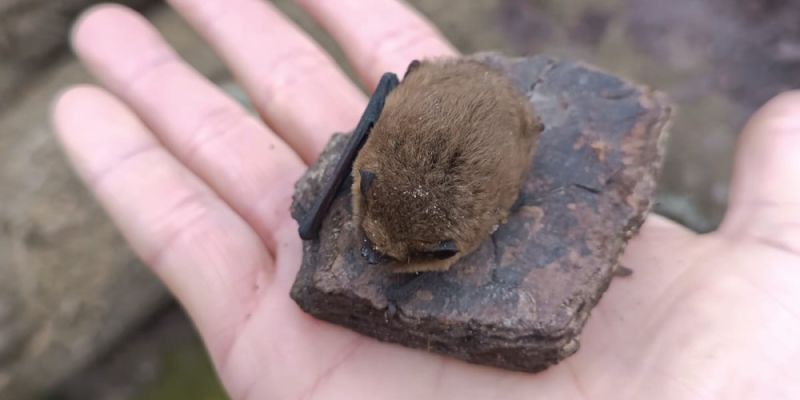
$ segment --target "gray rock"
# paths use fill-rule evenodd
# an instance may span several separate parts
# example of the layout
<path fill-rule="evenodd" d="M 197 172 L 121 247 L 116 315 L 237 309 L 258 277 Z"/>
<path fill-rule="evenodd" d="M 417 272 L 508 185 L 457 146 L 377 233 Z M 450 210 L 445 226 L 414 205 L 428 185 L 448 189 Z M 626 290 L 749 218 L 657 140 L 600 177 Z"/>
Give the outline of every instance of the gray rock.
<path fill-rule="evenodd" d="M 90 77 L 75 60 L 55 65 L 37 78 L 10 109 L 0 108 L 0 257 L 0 399 L 22 400 L 34 398 L 99 357 L 121 338 L 169 300 L 166 291 L 150 271 L 139 263 L 100 207 L 76 177 L 67 163 L 51 130 L 48 115 L 49 106 L 56 92 L 71 84 L 90 81 Z M 165 7 L 151 18 L 181 54 L 207 75 L 223 77 L 224 67 L 175 14 Z"/>
<path fill-rule="evenodd" d="M 512 59 L 486 54 L 478 57 L 504 71 L 529 96 L 546 126 L 521 196 L 510 217 L 477 251 L 461 260 L 447 272 L 410 275 L 393 274 L 380 266 L 370 266 L 360 254 L 361 236 L 351 221 L 350 196 L 346 190 L 335 200 L 321 230 L 319 240 L 304 242 L 304 261 L 290 295 L 307 313 L 378 339 L 447 355 L 475 363 L 534 373 L 578 351 L 580 332 L 592 309 L 609 284 L 627 240 L 636 233 L 652 203 L 656 177 L 662 158 L 662 137 L 671 110 L 659 93 L 639 87 L 587 66 L 541 56 Z M 298 221 L 305 215 L 348 138 L 344 135 L 336 135 L 320 158 L 297 184 L 292 213 Z"/>
<path fill-rule="evenodd" d="M 85 8 L 101 2 L 101 0 L 63 0 L 59 1 L 39 0 L 0 0 L 0 110 L 13 103 L 24 90 L 25 86 L 34 80 L 39 72 L 49 67 L 60 54 L 68 39 L 68 31 L 73 19 Z M 123 0 L 118 2 L 134 7 L 142 8 L 155 0 Z"/>

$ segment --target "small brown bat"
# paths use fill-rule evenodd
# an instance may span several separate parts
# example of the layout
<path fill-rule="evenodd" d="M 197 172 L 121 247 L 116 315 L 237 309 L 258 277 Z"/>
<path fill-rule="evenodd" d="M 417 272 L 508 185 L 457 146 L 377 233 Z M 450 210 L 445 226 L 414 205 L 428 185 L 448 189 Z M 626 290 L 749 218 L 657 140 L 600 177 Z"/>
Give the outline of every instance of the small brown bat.
<path fill-rule="evenodd" d="M 300 229 L 301 237 L 308 239 L 315 237 L 324 213 L 347 175 L 352 174 L 352 201 L 354 222 L 365 234 L 365 246 L 362 252 L 371 263 L 386 262 L 394 272 L 440 271 L 449 269 L 459 259 L 475 250 L 507 217 L 528 171 L 539 135 L 543 128 L 525 95 L 513 86 L 506 76 L 478 61 L 467 59 L 412 61 L 401 84 L 392 73 L 385 74 L 374 94 L 336 170 L 333 180 Z"/>

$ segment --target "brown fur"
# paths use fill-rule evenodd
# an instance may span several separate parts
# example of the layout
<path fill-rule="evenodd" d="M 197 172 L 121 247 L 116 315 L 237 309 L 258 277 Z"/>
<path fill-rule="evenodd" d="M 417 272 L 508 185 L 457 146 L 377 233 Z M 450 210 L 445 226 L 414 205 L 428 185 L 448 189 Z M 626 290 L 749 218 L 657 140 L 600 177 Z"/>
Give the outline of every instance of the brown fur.
<path fill-rule="evenodd" d="M 541 128 L 527 98 L 503 75 L 476 61 L 462 60 L 422 61 L 387 98 L 384 109 L 353 165 L 353 198 L 354 220 L 362 229 L 377 251 L 395 259 L 394 270 L 400 272 L 446 270 L 460 258 L 475 250 L 499 224 L 504 223 L 528 170 Z M 414 254 L 425 253 L 444 240 L 455 240 L 459 251 L 455 256 L 442 260 L 414 259 Z M 366 196 L 362 196 L 360 174 L 361 169 L 376 174 Z"/>

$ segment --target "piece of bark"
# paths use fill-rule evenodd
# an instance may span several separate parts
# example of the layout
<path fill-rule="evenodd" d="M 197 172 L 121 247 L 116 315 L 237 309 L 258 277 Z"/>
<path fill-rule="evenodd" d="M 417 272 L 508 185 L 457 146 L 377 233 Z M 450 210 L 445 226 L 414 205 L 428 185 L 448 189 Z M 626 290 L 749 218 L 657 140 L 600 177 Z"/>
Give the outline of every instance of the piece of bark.
<path fill-rule="evenodd" d="M 394 275 L 385 268 L 368 264 L 361 254 L 362 239 L 352 221 L 349 188 L 343 190 L 333 204 L 321 228 L 319 240 L 305 241 L 303 263 L 290 294 L 303 310 L 320 319 L 338 324 L 380 340 L 432 351 L 475 363 L 534 373 L 578 351 L 580 332 L 591 310 L 609 284 L 625 244 L 641 225 L 652 203 L 656 177 L 662 158 L 662 136 L 670 111 L 661 95 L 587 66 L 541 56 L 513 59 L 487 53 L 474 56 L 507 73 L 517 86 L 527 92 L 545 127 L 528 177 L 510 217 L 480 248 L 445 272 Z M 327 180 L 348 137 L 336 134 L 318 160 L 297 184 L 292 213 L 295 219 L 301 220 Z"/>

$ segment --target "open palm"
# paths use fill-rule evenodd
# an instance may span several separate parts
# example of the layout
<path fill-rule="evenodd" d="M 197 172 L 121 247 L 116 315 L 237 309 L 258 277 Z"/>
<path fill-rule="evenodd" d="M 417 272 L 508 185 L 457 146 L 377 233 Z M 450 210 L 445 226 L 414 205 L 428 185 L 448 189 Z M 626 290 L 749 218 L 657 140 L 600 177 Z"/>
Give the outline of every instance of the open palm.
<path fill-rule="evenodd" d="M 800 398 L 800 240 L 800 93 L 788 93 L 772 101 L 754 117 L 742 135 L 728 215 L 719 231 L 699 236 L 657 216 L 650 217 L 625 254 L 624 264 L 636 271 L 631 278 L 615 280 L 587 323 L 579 353 L 545 372 L 532 375 L 477 366 L 419 351 L 381 343 L 307 316 L 287 296 L 301 259 L 301 244 L 288 211 L 294 183 L 322 149 L 332 132 L 352 129 L 367 100 L 320 48 L 266 2 L 255 0 L 171 0 L 172 5 L 214 46 L 246 89 L 266 124 L 251 115 L 178 58 L 144 19 L 121 6 L 102 6 L 89 11 L 76 26 L 72 41 L 78 54 L 110 92 L 91 86 L 72 87 L 59 98 L 53 112 L 55 127 L 74 165 L 138 253 L 185 306 L 201 334 L 227 390 L 234 399 L 605 399 Z M 402 72 L 410 59 L 456 53 L 426 22 L 405 5 L 394 0 L 306 1 L 300 4 L 337 39 L 366 86 L 372 89 L 383 71 Z"/>

